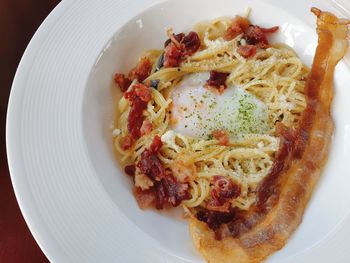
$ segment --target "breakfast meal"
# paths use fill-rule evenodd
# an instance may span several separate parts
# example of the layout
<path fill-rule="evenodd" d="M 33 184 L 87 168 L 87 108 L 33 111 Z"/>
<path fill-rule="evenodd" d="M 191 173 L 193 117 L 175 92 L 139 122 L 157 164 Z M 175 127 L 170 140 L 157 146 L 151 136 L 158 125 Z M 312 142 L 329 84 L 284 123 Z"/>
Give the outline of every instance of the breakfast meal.
<path fill-rule="evenodd" d="M 318 44 L 311 69 L 304 64 L 292 48 L 284 44 L 271 42 L 270 38 L 280 30 L 277 25 L 267 28 L 252 24 L 249 20 L 249 10 L 245 15 L 232 18 L 220 18 L 199 24 L 189 33 L 175 33 L 170 27 L 167 31 L 167 38 L 162 49 L 145 51 L 134 68 L 127 74 L 116 73 L 113 80 L 123 94 L 118 101 L 115 126 L 113 132 L 114 144 L 126 174 L 132 178 L 134 185 L 133 193 L 141 209 L 152 208 L 161 209 L 182 206 L 190 222 L 190 232 L 194 244 L 208 262 L 260 262 L 283 247 L 301 222 L 305 208 L 327 161 L 334 126 L 330 110 L 333 96 L 333 75 L 335 67 L 345 54 L 348 47 L 348 26 L 350 20 L 338 18 L 332 14 L 312 7 L 311 11 L 317 16 Z"/>

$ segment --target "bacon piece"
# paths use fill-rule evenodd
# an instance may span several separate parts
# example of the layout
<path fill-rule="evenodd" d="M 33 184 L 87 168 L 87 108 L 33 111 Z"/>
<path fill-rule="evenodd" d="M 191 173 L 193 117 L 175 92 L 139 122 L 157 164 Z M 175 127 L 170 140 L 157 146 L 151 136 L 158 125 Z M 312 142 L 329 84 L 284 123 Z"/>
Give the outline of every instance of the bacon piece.
<path fill-rule="evenodd" d="M 128 75 L 129 79 L 133 80 L 137 79 L 139 82 L 143 82 L 150 74 L 152 69 L 152 65 L 149 59 L 147 58 L 141 58 L 141 59 L 134 69 L 131 70 Z"/>
<path fill-rule="evenodd" d="M 152 93 L 151 88 L 145 85 L 141 84 L 135 84 L 130 91 L 125 93 L 123 96 L 131 102 L 131 107 L 130 112 L 128 116 L 128 129 L 129 133 L 132 137 L 134 143 L 141 135 L 141 129 L 144 119 L 143 112 L 147 107 L 147 103 L 152 99 Z M 131 141 L 129 137 L 128 139 L 129 143 Z"/>
<path fill-rule="evenodd" d="M 201 44 L 200 39 L 197 33 L 192 31 L 190 32 L 186 35 L 184 33 L 176 34 L 177 35 L 173 34 L 171 30 L 168 32 L 169 38 L 165 43 L 165 47 L 167 47 L 170 43 L 174 43 L 175 47 L 178 49 L 183 51 L 183 55 L 185 56 L 189 56 L 193 54 L 200 48 Z"/>
<path fill-rule="evenodd" d="M 137 97 L 133 100 L 130 112 L 128 118 L 128 129 L 129 133 L 133 136 L 135 142 L 139 137 L 140 139 L 141 134 L 140 130 L 143 122 L 144 117 L 143 116 L 143 112 L 147 107 L 147 103 L 142 100 L 138 97 Z"/>
<path fill-rule="evenodd" d="M 229 135 L 226 131 L 222 130 L 214 130 L 212 133 L 213 137 L 217 140 L 218 140 L 220 145 L 226 146 L 229 145 Z"/>
<path fill-rule="evenodd" d="M 122 92 L 128 91 L 127 90 L 130 85 L 131 85 L 132 81 L 123 74 L 117 73 L 114 76 L 114 80 L 115 82 L 119 87 Z"/>
<path fill-rule="evenodd" d="M 237 52 L 242 56 L 245 58 L 249 58 L 253 57 L 256 53 L 256 46 L 254 45 L 242 45 L 237 48 Z"/>
<path fill-rule="evenodd" d="M 155 205 L 156 209 L 160 210 L 163 209 L 165 204 L 167 203 L 165 189 L 163 184 L 161 183 L 163 182 L 157 182 L 154 189 L 155 191 Z"/>
<path fill-rule="evenodd" d="M 185 36 L 183 41 L 184 47 L 184 56 L 190 56 L 196 52 L 200 47 L 201 45 L 200 39 L 197 33 L 192 31 L 193 32 L 189 32 L 189 34 Z"/>
<path fill-rule="evenodd" d="M 163 144 L 159 135 L 156 135 L 153 140 L 151 145 L 150 146 L 150 150 L 154 153 L 158 153 L 161 148 Z"/>
<path fill-rule="evenodd" d="M 234 183 L 233 182 L 230 178 L 223 176 L 214 176 L 211 182 L 212 182 L 213 186 L 211 192 L 210 191 L 211 197 L 207 203 L 206 206 L 207 209 L 212 211 L 223 212 L 228 212 L 230 207 L 230 203 L 228 201 L 233 198 L 237 198 L 240 194 L 241 191 L 239 186 Z"/>
<path fill-rule="evenodd" d="M 177 35 L 173 34 L 171 30 L 168 31 L 169 39 L 165 42 L 164 61 L 164 67 L 175 67 L 179 66 L 181 62 L 185 57 L 190 56 L 194 53 L 199 49 L 201 45 L 199 35 L 195 32 L 191 32 L 187 35 L 181 33 Z"/>
<path fill-rule="evenodd" d="M 165 68 L 170 67 L 178 67 L 182 59 L 183 53 L 180 49 L 178 49 L 174 43 L 170 43 L 165 49 L 164 54 L 164 66 Z"/>
<path fill-rule="evenodd" d="M 210 77 L 207 81 L 207 85 L 210 87 L 217 89 L 219 92 L 223 92 L 226 88 L 226 82 L 227 76 L 230 74 L 214 71 L 210 71 Z"/>
<path fill-rule="evenodd" d="M 157 155 L 162 145 L 162 143 L 160 138 L 157 134 L 157 136 L 155 136 L 151 145 L 149 149 L 143 150 L 145 151 L 141 154 L 141 158 L 137 166 L 141 172 L 142 173 L 146 175 L 153 180 L 158 181 L 159 181 L 164 178 L 166 173 L 165 169 Z"/>
<path fill-rule="evenodd" d="M 124 170 L 126 174 L 130 176 L 134 176 L 136 171 L 136 165 L 132 164 L 133 165 L 129 165 L 125 166 Z"/>
<path fill-rule="evenodd" d="M 138 204 L 141 209 L 146 209 L 152 207 L 155 203 L 155 198 L 156 200 L 155 194 L 153 189 L 151 190 L 142 190 L 141 188 L 135 187 L 134 190 L 134 195 L 136 200 Z"/>
<path fill-rule="evenodd" d="M 143 176 L 147 176 L 151 181 L 145 179 L 140 177 L 138 182 L 139 186 L 143 186 L 144 189 L 147 189 L 146 196 L 147 194 L 147 200 L 150 200 L 149 196 L 153 195 L 154 204 L 157 209 L 163 209 L 165 204 L 170 204 L 173 206 L 177 206 L 184 200 L 190 199 L 191 197 L 188 184 L 179 182 L 177 180 L 170 171 L 166 171 L 163 165 L 157 155 L 162 145 L 161 139 L 159 136 L 155 136 L 152 143 L 150 147 L 144 151 L 141 155 L 141 159 L 138 163 L 137 166 Z M 136 197 L 138 201 L 142 196 L 142 189 L 137 188 L 139 189 Z M 140 203 L 140 207 L 145 205 L 141 204 Z"/>
<path fill-rule="evenodd" d="M 216 199 L 221 203 L 225 202 L 228 199 L 237 198 L 240 194 L 241 193 L 240 186 L 234 183 L 231 179 L 226 176 L 214 176 L 212 180 L 213 186 L 213 188 L 212 192 Z"/>
<path fill-rule="evenodd" d="M 135 195 L 138 203 L 141 208 L 145 208 L 149 207 L 153 205 L 158 209 L 163 209 L 165 205 L 169 204 L 175 207 L 179 205 L 183 200 L 187 200 L 191 198 L 191 196 L 189 192 L 189 188 L 188 184 L 178 182 L 174 176 L 170 173 L 167 173 L 165 177 L 160 181 L 155 181 L 155 185 L 151 188 L 147 190 L 142 190 L 141 188 L 137 188 Z"/>
<path fill-rule="evenodd" d="M 147 135 L 151 133 L 153 126 L 151 122 L 147 120 L 144 120 L 140 130 L 141 136 Z"/>
<path fill-rule="evenodd" d="M 190 198 L 191 196 L 188 191 L 189 187 L 188 184 L 178 182 L 175 177 L 174 177 L 170 174 L 168 174 L 162 182 L 166 191 L 167 201 L 174 206 L 178 206 L 181 202 L 183 200 L 191 199 Z"/>
<path fill-rule="evenodd" d="M 294 131 L 282 126 L 278 127 L 281 138 L 281 145 L 274 166 L 269 174 L 260 185 L 258 191 L 258 204 L 253 206 L 247 212 L 239 211 L 229 216 L 227 220 L 231 220 L 227 225 L 232 235 L 220 241 L 216 240 L 211 230 L 204 224 L 199 221 L 208 221 L 202 214 L 197 215 L 198 220 L 193 217 L 191 221 L 190 230 L 195 243 L 198 248 L 207 260 L 211 262 L 229 262 L 234 258 L 239 258 L 240 262 L 260 262 L 284 246 L 286 242 L 301 222 L 304 211 L 328 158 L 333 129 L 333 122 L 330 111 L 333 94 L 333 76 L 335 67 L 345 54 L 348 48 L 348 25 L 350 20 L 340 19 L 328 12 L 322 12 L 316 8 L 312 8 L 312 12 L 318 17 L 317 21 L 318 43 L 311 71 L 306 83 L 305 91 L 307 102 L 307 107 L 300 119 L 298 126 Z M 217 219 L 216 225 L 226 224 Z M 220 213 L 220 217 L 226 213 Z"/>
<path fill-rule="evenodd" d="M 161 138 L 157 135 L 156 135 L 153 140 L 151 145 L 150 145 L 149 149 L 143 150 L 145 151 L 141 154 L 141 158 L 137 165 L 141 172 L 142 173 L 146 175 L 150 178 L 154 180 L 159 181 L 163 178 L 165 177 L 165 169 L 157 155 L 162 145 Z"/>
<path fill-rule="evenodd" d="M 120 142 L 119 143 L 120 146 L 124 151 L 130 149 L 134 143 L 135 141 L 134 137 L 130 134 L 127 135 L 121 138 Z"/>
<path fill-rule="evenodd" d="M 261 48 L 265 48 L 269 47 L 269 43 L 266 34 L 268 33 L 272 33 L 276 32 L 279 28 L 278 26 L 270 28 L 262 28 L 258 26 L 252 25 L 251 24 L 245 32 L 244 37 L 246 39 L 247 43 L 251 45 L 255 45 Z"/>
<path fill-rule="evenodd" d="M 231 24 L 226 31 L 224 37 L 225 40 L 228 41 L 233 39 L 246 31 L 250 24 L 249 20 L 240 16 L 236 16 L 233 20 Z"/>
<path fill-rule="evenodd" d="M 172 29 L 169 29 L 167 32 L 167 33 L 169 37 L 164 44 L 164 47 L 167 47 L 170 43 L 174 43 L 177 49 L 181 50 L 182 49 L 183 49 L 182 43 L 185 37 L 185 34 L 183 33 L 176 34 L 172 33 Z"/>
<path fill-rule="evenodd" d="M 188 184 L 184 183 L 179 183 L 176 179 L 171 173 L 167 173 L 167 174 L 164 179 L 157 183 L 156 188 L 156 208 L 159 209 L 163 209 L 164 205 L 168 203 L 175 207 L 179 205 L 183 200 L 187 200 L 191 198 L 191 196 L 189 192 L 189 188 Z"/>
<path fill-rule="evenodd" d="M 132 80 L 136 79 L 140 82 L 144 81 L 150 74 L 152 69 L 152 65 L 149 59 L 147 58 L 141 58 L 141 59 L 134 69 L 132 69 L 129 73 L 127 78 L 124 74 L 118 73 L 117 72 L 114 76 L 114 80 L 121 90 L 123 92 L 127 91 L 132 82 Z"/>
<path fill-rule="evenodd" d="M 151 88 L 145 85 L 141 84 L 136 84 L 133 86 L 133 90 L 132 92 L 144 102 L 149 102 L 152 98 L 152 92 Z M 126 95 L 128 99 L 130 96 Z"/>
<path fill-rule="evenodd" d="M 165 169 L 160 160 L 157 156 L 157 154 L 152 151 L 148 149 L 146 149 L 141 155 L 141 159 L 137 165 L 141 172 L 146 175 L 153 180 L 158 181 L 165 177 Z"/>

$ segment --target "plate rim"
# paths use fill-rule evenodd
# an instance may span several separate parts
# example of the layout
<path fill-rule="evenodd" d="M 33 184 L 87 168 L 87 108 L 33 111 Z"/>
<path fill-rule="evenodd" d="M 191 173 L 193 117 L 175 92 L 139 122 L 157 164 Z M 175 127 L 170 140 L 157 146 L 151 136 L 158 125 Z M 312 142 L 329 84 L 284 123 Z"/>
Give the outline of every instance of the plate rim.
<path fill-rule="evenodd" d="M 19 158 L 22 159 L 21 153 L 16 153 L 15 147 L 10 146 L 16 143 L 14 137 L 12 134 L 16 132 L 17 125 L 14 118 L 19 110 L 15 101 L 22 100 L 24 84 L 30 72 L 30 67 L 34 61 L 33 57 L 39 52 L 41 44 L 46 38 L 48 35 L 48 31 L 53 28 L 55 24 L 64 13 L 68 9 L 74 4 L 74 0 L 62 0 L 54 7 L 41 23 L 30 40 L 23 53 L 15 73 L 12 83 L 8 103 L 6 118 L 6 130 L 5 128 L 6 149 L 8 165 L 12 187 L 14 191 L 16 199 L 22 215 L 34 239 L 41 250 L 50 262 L 61 261 L 62 256 L 53 249 L 48 249 L 42 236 L 39 232 L 39 228 L 35 227 L 37 224 L 30 214 L 31 207 L 35 206 L 35 202 L 29 202 L 26 200 L 29 196 L 32 197 L 32 192 L 23 190 L 25 187 L 15 175 L 18 169 L 24 170 L 23 167 L 23 161 L 19 162 L 15 160 Z M 22 168 L 17 167 L 20 162 L 22 166 Z"/>

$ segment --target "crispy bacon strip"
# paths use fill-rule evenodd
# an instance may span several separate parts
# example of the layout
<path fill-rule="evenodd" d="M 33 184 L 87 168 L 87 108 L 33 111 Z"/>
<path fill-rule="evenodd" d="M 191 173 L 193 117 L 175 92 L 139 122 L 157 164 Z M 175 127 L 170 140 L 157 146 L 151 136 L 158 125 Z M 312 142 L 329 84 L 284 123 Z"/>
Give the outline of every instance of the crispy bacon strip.
<path fill-rule="evenodd" d="M 246 212 L 235 211 L 210 217 L 202 211 L 199 219 L 204 222 L 206 218 L 213 220 L 217 217 L 221 220 L 225 215 L 225 224 L 221 225 L 225 238 L 221 240 L 217 240 L 214 233 L 206 223 L 201 222 L 195 217 L 191 217 L 190 228 L 193 241 L 204 257 L 210 262 L 214 263 L 218 262 L 222 263 L 229 262 L 239 263 L 260 262 L 276 251 L 282 248 L 300 223 L 306 206 L 327 160 L 333 129 L 333 122 L 330 111 L 333 94 L 333 75 L 335 67 L 345 54 L 348 47 L 347 37 L 349 20 L 339 19 L 331 13 L 323 12 L 316 8 L 310 10 L 318 17 L 317 21 L 318 45 L 309 77 L 306 84 L 307 107 L 302 116 L 297 130 L 289 130 L 283 127 L 279 127 L 282 140 L 279 153 L 273 169 L 260 186 L 258 195 L 259 203 Z M 227 223 L 230 218 L 231 222 Z M 282 158 L 279 162 L 278 158 Z"/>

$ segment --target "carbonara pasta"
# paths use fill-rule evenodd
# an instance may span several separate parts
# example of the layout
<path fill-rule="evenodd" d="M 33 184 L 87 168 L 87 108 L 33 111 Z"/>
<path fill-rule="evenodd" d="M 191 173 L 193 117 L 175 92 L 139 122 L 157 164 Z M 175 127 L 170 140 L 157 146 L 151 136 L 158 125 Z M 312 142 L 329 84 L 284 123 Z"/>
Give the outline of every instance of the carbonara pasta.
<path fill-rule="evenodd" d="M 175 35 L 169 30 L 168 46 L 163 50 L 150 50 L 141 55 L 140 61 L 148 60 L 149 73 L 141 82 L 138 78 L 130 79 L 131 84 L 126 89 L 125 94 L 132 94 L 135 85 L 142 83 L 148 87 L 151 93 L 141 115 L 142 120 L 141 135 L 125 146 L 125 139 L 130 133 L 133 124 L 130 116 L 135 112 L 136 102 L 132 102 L 128 96 L 122 96 L 118 103 L 114 142 L 115 148 L 120 154 L 122 163 L 129 166 L 129 173 L 133 175 L 136 188 L 141 192 L 151 194 L 157 200 L 160 191 L 158 186 L 163 179 L 147 175 L 155 167 L 150 164 L 147 169 L 145 153 L 153 144 L 156 136 L 160 137 L 159 148 L 155 155 L 165 174 L 171 174 L 173 181 L 181 185 L 186 185 L 187 194 L 178 202 L 173 201 L 172 197 L 167 201 L 173 205 L 182 205 L 188 208 L 202 207 L 223 212 L 228 206 L 246 210 L 256 201 L 256 192 L 260 181 L 269 173 L 279 146 L 279 139 L 276 129 L 277 122 L 291 128 L 296 124 L 306 106 L 304 92 L 305 80 L 309 70 L 301 61 L 293 50 L 287 46 L 278 44 L 272 45 L 262 42 L 254 43 L 242 32 L 236 32 L 232 39 L 228 36 L 232 30 L 233 19 L 227 18 L 220 18 L 212 21 L 199 24 L 194 28 L 201 45 L 196 51 L 183 56 L 176 66 L 165 66 L 173 57 L 167 57 L 169 45 L 177 46 L 185 43 L 185 51 L 188 47 L 184 36 Z M 186 83 L 199 84 L 202 93 L 197 96 L 194 90 L 188 92 Z M 214 77 L 213 84 L 193 80 L 204 76 Z M 220 85 L 215 85 L 215 75 L 225 79 Z M 223 191 L 232 190 L 224 195 L 215 192 L 218 188 Z M 165 186 L 165 195 L 171 191 Z M 183 91 L 176 93 L 181 87 Z M 264 29 L 264 33 L 271 33 Z M 211 115 L 211 108 L 215 114 Z"/>

